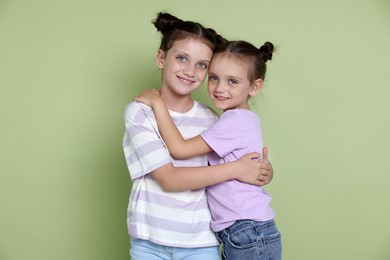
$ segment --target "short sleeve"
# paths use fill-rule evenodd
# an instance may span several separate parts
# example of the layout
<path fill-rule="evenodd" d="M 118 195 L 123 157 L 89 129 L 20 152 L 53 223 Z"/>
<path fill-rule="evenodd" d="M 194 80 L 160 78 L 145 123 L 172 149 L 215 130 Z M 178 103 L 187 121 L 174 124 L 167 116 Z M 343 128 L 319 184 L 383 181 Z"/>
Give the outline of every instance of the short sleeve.
<path fill-rule="evenodd" d="M 173 162 L 157 130 L 152 112 L 149 107 L 136 103 L 132 103 L 125 109 L 125 116 L 126 128 L 123 143 L 123 147 L 126 159 L 126 162 L 132 179 L 138 178 L 153 171 L 154 170 L 168 163 Z"/>
<path fill-rule="evenodd" d="M 212 125 L 209 129 L 205 130 L 201 135 L 204 141 L 212 148 L 214 152 L 218 154 L 221 158 L 226 156 L 229 153 L 239 148 L 241 144 L 241 138 L 243 127 L 244 129 L 243 121 L 239 114 L 236 110 L 229 110 L 222 114 L 218 121 Z"/>

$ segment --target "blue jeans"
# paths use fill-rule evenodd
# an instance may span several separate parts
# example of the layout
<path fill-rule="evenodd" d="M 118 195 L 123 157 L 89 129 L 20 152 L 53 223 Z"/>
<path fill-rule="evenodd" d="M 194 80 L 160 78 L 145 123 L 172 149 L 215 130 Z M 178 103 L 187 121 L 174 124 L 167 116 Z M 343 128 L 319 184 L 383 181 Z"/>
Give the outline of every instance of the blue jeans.
<path fill-rule="evenodd" d="M 136 238 L 131 238 L 131 242 L 130 255 L 132 260 L 220 260 L 219 248 L 218 246 L 214 246 L 198 248 L 184 248 L 165 246 L 154 243 L 150 241 Z"/>
<path fill-rule="evenodd" d="M 280 260 L 282 251 L 281 236 L 275 224 L 274 220 L 265 221 L 239 220 L 229 227 L 221 231 L 216 233 L 218 239 L 222 244 L 222 258 L 225 260 L 238 260 L 242 259 L 259 260 Z"/>

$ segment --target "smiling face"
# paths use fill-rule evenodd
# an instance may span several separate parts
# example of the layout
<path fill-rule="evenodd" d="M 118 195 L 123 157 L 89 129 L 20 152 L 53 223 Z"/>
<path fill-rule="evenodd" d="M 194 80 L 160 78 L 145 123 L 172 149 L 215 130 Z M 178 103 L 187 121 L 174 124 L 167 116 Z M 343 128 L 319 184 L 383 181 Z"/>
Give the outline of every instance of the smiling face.
<path fill-rule="evenodd" d="M 160 49 L 157 56 L 157 66 L 163 71 L 161 91 L 166 95 L 181 97 L 185 96 L 189 97 L 192 92 L 201 86 L 205 79 L 207 72 L 213 53 L 209 46 L 199 40 L 190 38 L 186 39 L 175 41 L 170 49 L 165 52 Z"/>
<path fill-rule="evenodd" d="M 251 82 L 248 77 L 248 62 L 245 62 L 233 55 L 216 54 L 210 64 L 208 84 L 208 93 L 215 107 L 224 111 L 237 108 L 244 109 L 249 109 L 248 101 L 250 96 L 254 96 L 257 95 L 261 88 L 263 80 L 259 79 Z"/>

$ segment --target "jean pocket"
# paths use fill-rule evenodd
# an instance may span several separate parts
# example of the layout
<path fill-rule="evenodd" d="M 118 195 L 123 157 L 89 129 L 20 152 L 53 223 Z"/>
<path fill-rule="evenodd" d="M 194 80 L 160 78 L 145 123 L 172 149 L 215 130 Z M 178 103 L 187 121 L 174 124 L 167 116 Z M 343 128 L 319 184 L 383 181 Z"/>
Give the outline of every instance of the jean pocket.
<path fill-rule="evenodd" d="M 265 250 L 265 254 L 269 257 L 266 259 L 275 260 L 279 260 L 281 259 L 282 245 L 281 240 L 281 236 L 280 232 L 276 230 L 276 232 L 271 234 L 272 233 L 270 233 L 262 238 L 263 248 Z"/>
<path fill-rule="evenodd" d="M 275 242 L 273 241 L 279 242 L 277 241 L 281 241 L 281 235 L 276 226 L 271 226 L 273 227 L 268 228 L 263 231 L 263 240 L 265 244 Z"/>
<path fill-rule="evenodd" d="M 235 248 L 240 249 L 246 249 L 251 248 L 257 246 L 257 237 L 253 230 L 253 228 L 249 228 L 245 229 L 242 229 L 236 232 L 230 234 L 227 238 L 230 245 Z"/>

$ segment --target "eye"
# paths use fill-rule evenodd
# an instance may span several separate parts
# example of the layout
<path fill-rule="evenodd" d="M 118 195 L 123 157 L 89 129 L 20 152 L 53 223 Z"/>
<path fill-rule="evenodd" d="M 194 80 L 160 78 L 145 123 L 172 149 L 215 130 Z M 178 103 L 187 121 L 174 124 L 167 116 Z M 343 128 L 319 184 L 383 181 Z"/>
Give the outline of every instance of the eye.
<path fill-rule="evenodd" d="M 199 63 L 198 66 L 202 69 L 207 69 L 208 68 L 208 64 L 204 63 Z"/>
<path fill-rule="evenodd" d="M 208 79 L 210 80 L 208 81 L 216 81 L 218 79 L 217 76 L 213 75 L 210 75 Z"/>
<path fill-rule="evenodd" d="M 229 85 L 234 85 L 238 84 L 238 81 L 234 79 L 229 79 L 228 82 Z"/>
<path fill-rule="evenodd" d="M 185 56 L 179 55 L 175 58 L 181 62 L 185 62 L 187 60 Z"/>

